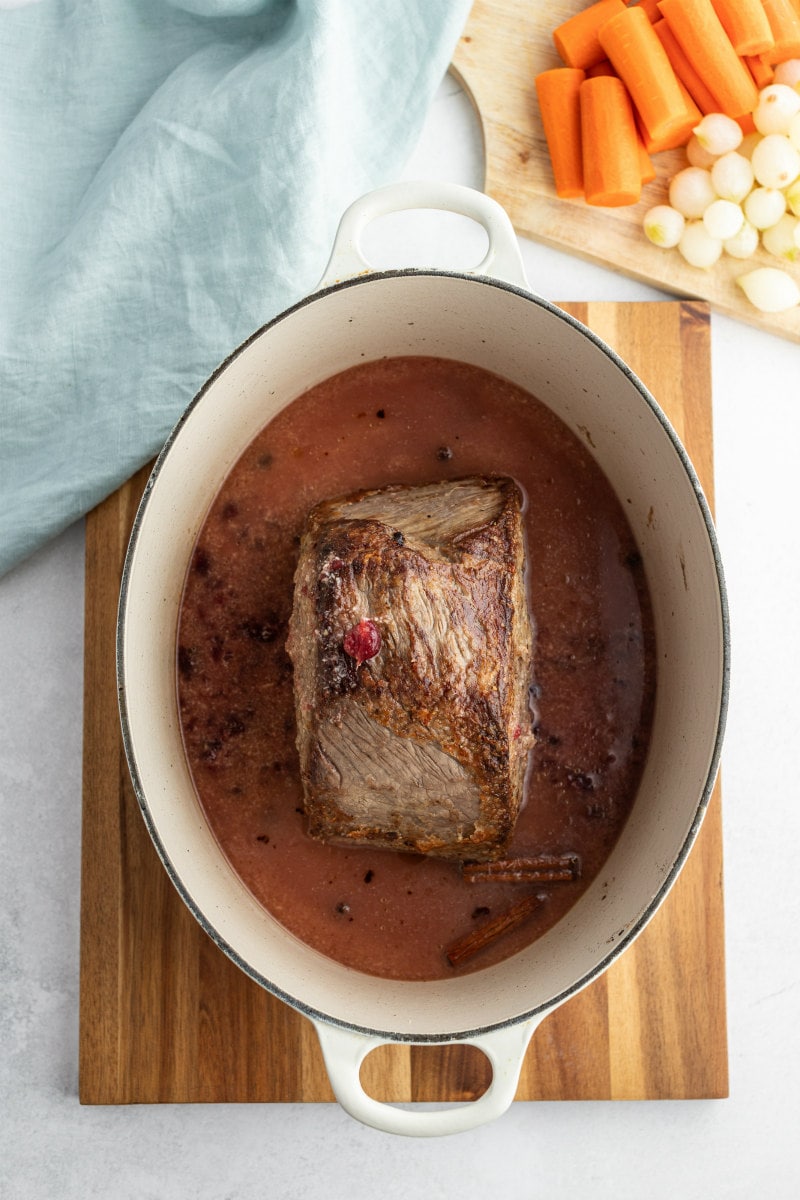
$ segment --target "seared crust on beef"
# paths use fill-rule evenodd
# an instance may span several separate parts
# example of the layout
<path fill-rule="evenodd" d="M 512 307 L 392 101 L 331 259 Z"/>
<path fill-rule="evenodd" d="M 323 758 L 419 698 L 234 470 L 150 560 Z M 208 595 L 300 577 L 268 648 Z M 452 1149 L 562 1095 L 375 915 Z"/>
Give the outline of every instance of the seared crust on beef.
<path fill-rule="evenodd" d="M 522 797 L 525 766 L 533 740 L 528 702 L 533 636 L 525 597 L 522 499 L 516 483 L 503 477 L 473 477 L 415 487 L 397 485 L 326 501 L 311 511 L 301 544 L 288 646 L 293 663 L 299 751 L 309 834 L 320 839 L 384 847 L 461 860 L 483 860 L 501 855 L 512 833 Z M 381 637 L 378 653 L 360 663 L 344 650 L 345 635 L 364 619 L 375 624 Z"/>

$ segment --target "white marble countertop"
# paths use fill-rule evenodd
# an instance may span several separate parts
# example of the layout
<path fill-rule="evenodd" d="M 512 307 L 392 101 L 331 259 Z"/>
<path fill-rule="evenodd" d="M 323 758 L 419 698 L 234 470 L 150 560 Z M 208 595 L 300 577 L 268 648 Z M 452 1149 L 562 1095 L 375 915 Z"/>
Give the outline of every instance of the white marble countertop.
<path fill-rule="evenodd" d="M 800 430 L 800 347 L 715 315 L 712 320 L 717 522 L 729 590 L 733 646 L 733 686 L 723 762 L 730 1099 L 715 1101 L 515 1104 L 501 1120 L 468 1135 L 419 1141 L 391 1137 L 358 1125 L 333 1104 L 85 1108 L 77 1100 L 83 577 L 83 528 L 78 524 L 0 581 L 0 769 L 2 906 L 0 1044 L 0 1193 L 9 1200 L 191 1197 L 195 1200 L 322 1196 L 332 1200 L 503 1196 L 509 1200 L 590 1195 L 598 1200 L 787 1199 L 800 1195 L 796 1142 L 800 1125 L 800 893 L 794 856 L 800 854 L 800 787 L 795 761 L 798 750 L 800 547 L 797 531 Z M 482 173 L 480 142 L 469 104 L 450 77 L 442 86 L 406 176 L 449 179 L 480 187 Z M 429 264 L 467 269 L 481 257 L 473 226 L 419 215 L 385 220 L 371 242 L 375 265 Z M 530 242 L 521 244 L 532 289 L 550 299 L 666 299 L 656 290 Z"/>

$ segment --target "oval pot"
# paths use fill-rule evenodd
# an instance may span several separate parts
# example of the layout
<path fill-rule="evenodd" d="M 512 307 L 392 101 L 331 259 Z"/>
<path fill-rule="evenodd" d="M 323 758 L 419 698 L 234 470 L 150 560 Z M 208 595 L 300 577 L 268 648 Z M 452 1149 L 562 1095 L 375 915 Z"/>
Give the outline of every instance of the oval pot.
<path fill-rule="evenodd" d="M 421 1136 L 464 1130 L 498 1116 L 512 1101 L 528 1040 L 542 1018 L 599 976 L 638 935 L 666 897 L 698 832 L 717 772 L 726 705 L 729 654 L 724 583 L 712 520 L 695 472 L 667 419 L 644 385 L 608 346 L 572 317 L 529 291 L 513 229 L 502 209 L 482 194 L 452 184 L 400 184 L 368 195 L 345 213 L 321 289 L 257 331 L 224 362 L 187 409 L 157 461 L 136 518 L 124 569 L 118 628 L 118 679 L 123 736 L 136 795 L 163 864 L 190 909 L 217 944 L 253 979 L 315 1022 L 336 1096 L 354 1117 L 380 1129 Z M 497 965 L 450 981 L 400 982 L 368 976 L 327 959 L 289 934 L 260 906 L 227 864 L 198 802 L 184 755 L 178 718 L 175 663 L 176 622 L 187 566 L 205 513 L 231 467 L 264 423 L 301 393 L 335 373 L 375 357 L 433 354 L 477 365 L 520 385 L 548 405 L 572 430 L 591 429 L 593 454 L 622 499 L 643 558 L 653 602 L 659 669 L 652 738 L 637 800 L 601 877 L 556 926 L 525 950 Z M 359 1065 L 370 1049 L 385 1041 L 411 1043 L 471 1042 L 492 1061 L 493 1082 L 479 1101 L 439 1111 L 401 1109 L 374 1101 L 359 1086 Z M 406 208 L 442 208 L 472 216 L 486 228 L 490 245 L 484 261 L 470 273 L 430 270 L 370 271 L 358 248 L 362 231 L 377 215 Z"/>

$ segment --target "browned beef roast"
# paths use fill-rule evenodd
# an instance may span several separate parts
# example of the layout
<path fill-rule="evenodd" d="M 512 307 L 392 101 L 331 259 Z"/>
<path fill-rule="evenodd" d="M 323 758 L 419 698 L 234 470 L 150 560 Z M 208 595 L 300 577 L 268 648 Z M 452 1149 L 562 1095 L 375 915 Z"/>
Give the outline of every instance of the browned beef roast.
<path fill-rule="evenodd" d="M 391 486 L 320 503 L 310 514 L 301 544 L 288 646 L 293 662 L 300 759 L 309 834 L 320 839 L 378 846 L 461 860 L 484 860 L 501 854 L 513 830 L 521 800 L 526 760 L 533 742 L 528 696 L 533 641 L 524 588 L 524 547 L 519 488 L 508 478 L 476 477 L 419 486 Z"/>

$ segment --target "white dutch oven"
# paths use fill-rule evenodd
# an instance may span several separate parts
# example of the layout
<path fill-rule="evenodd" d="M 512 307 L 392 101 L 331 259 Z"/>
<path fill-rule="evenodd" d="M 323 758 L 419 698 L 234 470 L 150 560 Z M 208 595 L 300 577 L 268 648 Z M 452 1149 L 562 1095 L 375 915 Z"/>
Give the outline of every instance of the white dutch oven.
<path fill-rule="evenodd" d="M 403 1134 L 428 1135 L 463 1131 L 500 1115 L 512 1101 L 528 1041 L 543 1017 L 593 980 L 633 941 L 665 898 L 697 835 L 717 771 L 727 694 L 728 644 L 724 586 L 712 522 L 695 473 L 666 418 L 644 386 L 605 344 L 576 320 L 529 292 L 514 231 L 504 211 L 484 195 L 456 185 L 401 184 L 370 194 L 345 213 L 321 290 L 266 325 L 231 355 L 202 389 L 177 426 L 154 468 L 135 523 L 124 571 L 118 633 L 119 694 L 126 753 L 144 818 L 167 870 L 187 905 L 218 945 L 250 976 L 311 1019 L 317 1029 L 334 1090 L 343 1107 L 366 1124 Z M 394 982 L 368 976 L 328 960 L 287 933 L 249 894 L 222 855 L 196 798 L 186 765 L 177 718 L 175 656 L 176 619 L 185 573 L 204 514 L 232 464 L 263 425 L 304 390 L 344 368 L 379 356 L 419 354 L 453 358 L 489 369 L 543 399 L 573 430 L 591 427 L 595 457 L 622 498 L 641 551 L 653 598 L 659 672 L 652 742 L 637 801 L 602 879 L 612 881 L 600 904 L 599 879 L 557 925 L 530 947 L 495 967 L 443 982 Z M 404 1109 L 376 1102 L 361 1089 L 358 1070 L 367 1052 L 384 1041 L 407 1043 L 467 1042 L 478 1046 L 492 1062 L 493 1080 L 485 1095 L 473 1103 L 433 1111 Z M 370 221 L 391 211 L 444 208 L 476 219 L 489 233 L 489 252 L 472 274 L 427 270 L 369 272 L 358 242 Z"/>

